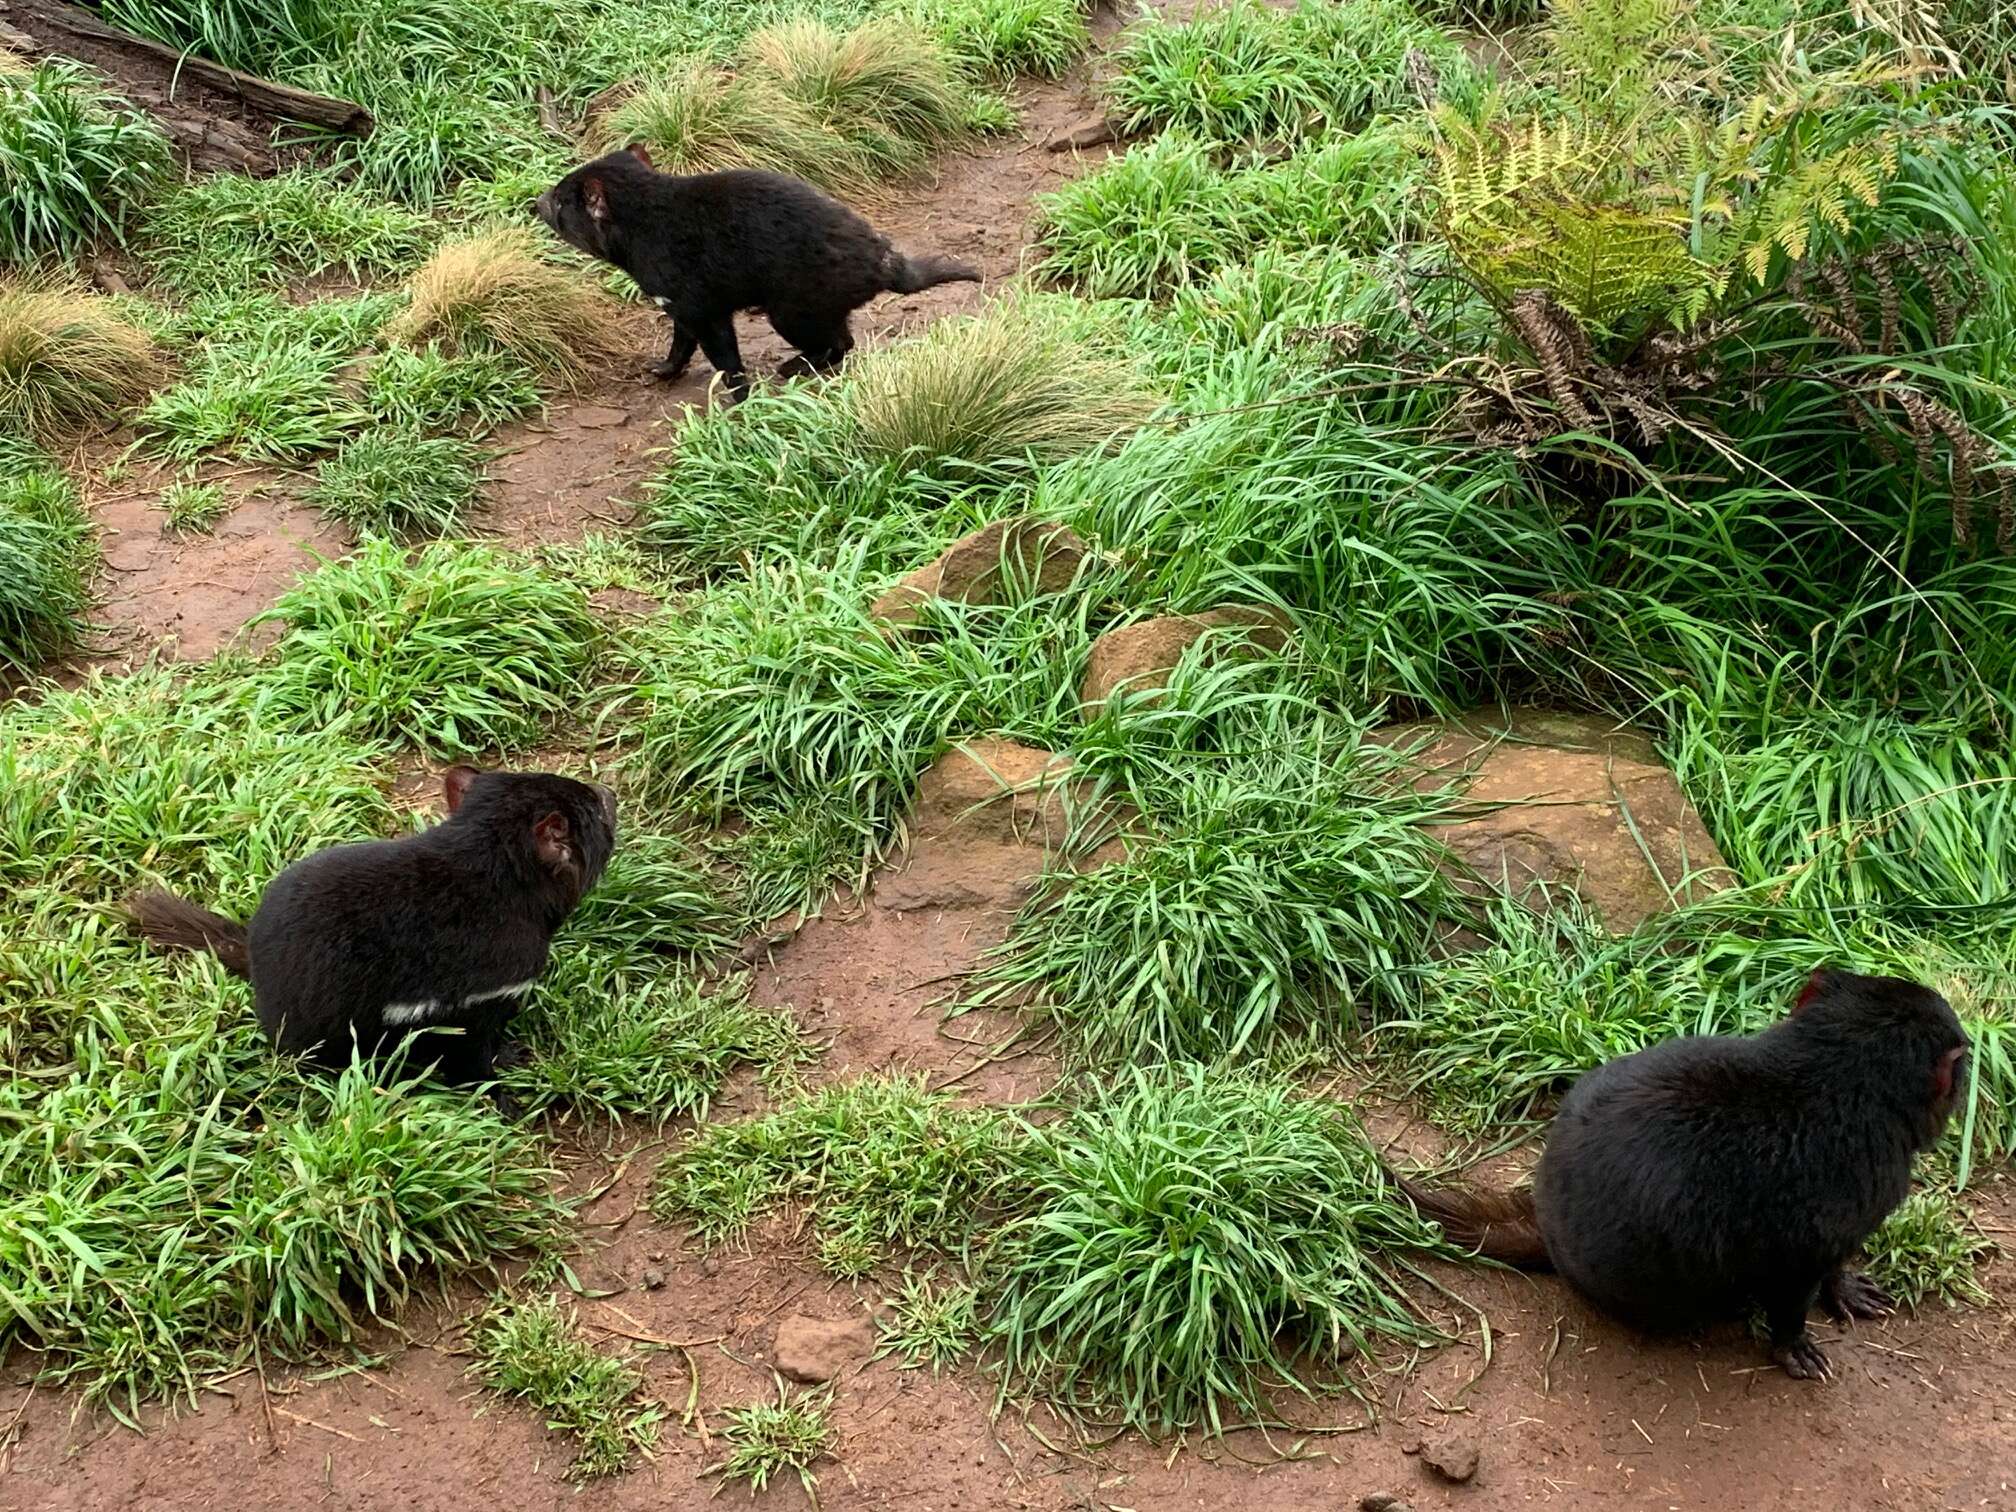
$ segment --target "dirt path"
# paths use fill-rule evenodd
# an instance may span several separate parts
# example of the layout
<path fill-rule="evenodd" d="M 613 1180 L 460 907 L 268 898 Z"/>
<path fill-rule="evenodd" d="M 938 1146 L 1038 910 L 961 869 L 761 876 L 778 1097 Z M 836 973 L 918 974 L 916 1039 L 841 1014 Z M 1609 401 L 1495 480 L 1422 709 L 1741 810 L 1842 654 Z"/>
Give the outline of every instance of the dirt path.
<path fill-rule="evenodd" d="M 1047 1412 L 996 1411 L 992 1383 L 969 1369 L 939 1377 L 863 1361 L 836 1383 L 837 1455 L 822 1471 L 819 1504 L 831 1512 L 1127 1512 L 1183 1508 L 1342 1512 L 1383 1491 L 1423 1508 L 1844 1508 L 1929 1512 L 2016 1508 L 2016 1313 L 1932 1308 L 1831 1342 L 1840 1378 L 1818 1387 L 1759 1368 L 1755 1347 L 1733 1332 L 1702 1343 L 1648 1344 L 1592 1317 L 1554 1281 L 1442 1269 L 1437 1278 L 1490 1320 L 1487 1369 L 1475 1312 L 1437 1303 L 1461 1343 L 1377 1380 L 1378 1427 L 1347 1400 L 1282 1404 L 1298 1427 L 1155 1447 L 1130 1436 L 1086 1450 Z M 138 1435 L 23 1382 L 36 1362 L 17 1353 L 0 1379 L 0 1511 L 411 1509 L 452 1512 L 701 1508 L 714 1496 L 720 1410 L 772 1390 L 768 1361 L 783 1318 L 856 1318 L 880 1301 L 877 1287 L 833 1283 L 810 1264 L 806 1237 L 774 1225 L 741 1249 L 710 1255 L 641 1208 L 649 1154 L 585 1214 L 577 1272 L 588 1291 L 617 1293 L 579 1304 L 613 1343 L 635 1335 L 703 1343 L 644 1356 L 654 1391 L 671 1406 L 699 1405 L 687 1432 L 670 1423 L 653 1464 L 583 1490 L 563 1478 L 569 1451 L 528 1412 L 476 1390 L 455 1351 L 465 1294 L 377 1342 L 382 1364 L 331 1380 L 240 1374 Z M 936 1006 L 947 984 L 1005 931 L 1017 882 L 1000 857 L 942 840 L 911 855 L 901 889 L 887 881 L 777 940 L 755 967 L 757 1000 L 792 1003 L 831 1046 L 821 1076 L 912 1065 L 988 1100 L 1038 1092 L 1054 1072 L 1039 1050 L 994 1057 L 1011 1024 L 972 1017 L 941 1033 Z M 151 505 L 160 479 L 142 472 L 91 496 L 108 541 L 101 615 L 112 661 L 133 660 L 168 636 L 173 655 L 208 656 L 308 564 L 307 550 L 341 550 L 344 540 L 297 500 L 303 480 L 275 472 L 232 479 L 262 485 L 210 539 L 161 537 Z M 621 503 L 689 407 L 707 403 L 705 366 L 676 387 L 653 387 L 629 366 L 499 439 L 486 527 L 518 544 L 561 539 L 624 517 Z M 988 286 L 958 285 L 870 307 L 861 334 L 870 343 L 979 304 L 1024 260 L 1031 197 L 1076 170 L 1041 143 L 1088 109 L 1085 73 L 1022 90 L 1024 137 L 944 161 L 936 180 L 879 208 L 875 219 L 905 246 L 959 253 L 983 264 Z M 1442 1485 L 1406 1449 L 1453 1435 L 1476 1443 L 1482 1466 L 1468 1486 Z M 2016 1233 L 2016 1199 L 2006 1178 L 1978 1203 L 1985 1223 Z M 743 328 L 752 366 L 773 366 L 785 352 L 760 319 Z M 566 1161 L 585 1187 L 623 1153 L 595 1148 Z M 2016 1297 L 2016 1263 L 2004 1257 L 1983 1278 L 1998 1295 Z M 765 1507 L 802 1507 L 804 1492 L 787 1482 L 757 1499 Z M 639 363 L 660 338 L 655 321 L 637 312 Z M 949 876 L 978 882 L 965 893 L 933 887 Z M 659 1290 L 641 1284 L 647 1267 L 670 1278 Z"/>

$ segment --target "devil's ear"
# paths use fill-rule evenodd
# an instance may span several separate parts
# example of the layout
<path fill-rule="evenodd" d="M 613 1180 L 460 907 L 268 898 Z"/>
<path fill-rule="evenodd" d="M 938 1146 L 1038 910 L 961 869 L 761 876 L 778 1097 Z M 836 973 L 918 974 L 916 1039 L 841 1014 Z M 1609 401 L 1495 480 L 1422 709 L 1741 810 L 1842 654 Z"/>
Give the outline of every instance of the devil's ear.
<path fill-rule="evenodd" d="M 1825 992 L 1834 979 L 1834 972 L 1828 967 L 1815 968 L 1795 1001 L 1792 1011 L 1795 1015 L 1803 1012 L 1821 995 Z"/>
<path fill-rule="evenodd" d="M 443 775 L 444 798 L 449 812 L 453 814 L 461 807 L 472 784 L 481 774 L 477 769 L 466 764 L 458 764 L 447 769 Z"/>
<path fill-rule="evenodd" d="M 645 142 L 640 141 L 632 141 L 624 150 L 639 162 L 643 167 L 656 169 Z"/>
<path fill-rule="evenodd" d="M 1934 1102 L 1943 1105 L 1953 1097 L 1955 1084 L 1966 1055 L 1966 1046 L 1960 1046 L 1944 1051 L 1935 1064 L 1934 1073 Z"/>
<path fill-rule="evenodd" d="M 550 868 L 556 870 L 573 865 L 573 848 L 570 825 L 564 814 L 554 810 L 536 821 L 533 828 L 535 847 L 541 861 Z"/>
<path fill-rule="evenodd" d="M 610 220 L 610 210 L 606 188 L 602 179 L 590 176 L 583 181 L 582 190 L 585 209 L 589 217 L 599 223 Z"/>

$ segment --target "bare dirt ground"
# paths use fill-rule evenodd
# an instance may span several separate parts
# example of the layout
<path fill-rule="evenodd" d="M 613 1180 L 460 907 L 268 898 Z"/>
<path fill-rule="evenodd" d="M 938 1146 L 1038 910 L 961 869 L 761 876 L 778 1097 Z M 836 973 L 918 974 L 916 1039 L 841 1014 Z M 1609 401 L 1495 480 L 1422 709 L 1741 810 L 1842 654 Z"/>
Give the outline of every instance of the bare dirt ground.
<path fill-rule="evenodd" d="M 1838 1336 L 1822 1326 L 1838 1377 L 1821 1386 L 1784 1378 L 1737 1329 L 1704 1341 L 1651 1344 L 1594 1317 L 1555 1281 L 1443 1266 L 1420 1296 L 1461 1342 L 1365 1376 L 1377 1423 L 1347 1397 L 1281 1403 L 1283 1426 L 1164 1444 L 1078 1432 L 1043 1409 L 996 1401 L 992 1381 L 968 1368 L 938 1377 L 860 1358 L 835 1380 L 836 1454 L 821 1469 L 817 1502 L 831 1512 L 1142 1512 L 1192 1508 L 1343 1512 L 1384 1491 L 1421 1508 L 1827 1508 L 1938 1512 L 2016 1507 L 2016 1311 L 1935 1307 Z M 862 1318 L 887 1288 L 831 1282 L 810 1262 L 807 1236 L 773 1224 L 742 1247 L 710 1254 L 642 1206 L 650 1171 L 664 1136 L 568 1148 L 562 1160 L 580 1191 L 622 1174 L 584 1213 L 575 1271 L 593 1297 L 578 1305 L 599 1338 L 640 1349 L 655 1394 L 673 1409 L 654 1462 L 583 1489 L 563 1477 L 571 1452 L 527 1410 L 483 1394 L 465 1376 L 458 1329 L 474 1295 L 458 1293 L 371 1341 L 372 1365 L 343 1372 L 246 1372 L 206 1387 L 193 1410 L 149 1414 L 144 1435 L 27 1382 L 36 1362 L 18 1351 L 0 1371 L 0 1510 L 110 1512 L 116 1509 L 467 1509 L 698 1509 L 716 1495 L 720 1410 L 771 1393 L 774 1336 L 786 1317 Z M 938 1023 L 948 981 L 1001 936 L 1038 853 L 958 836 L 920 844 L 904 874 L 770 939 L 754 966 L 757 1001 L 793 1004 L 831 1047 L 818 1076 L 910 1065 L 975 1097 L 1006 1101 L 1038 1093 L 1055 1072 L 1040 1047 L 1014 1041 L 1006 1015 Z M 150 504 L 161 480 L 139 472 L 92 493 L 108 555 L 99 613 L 107 661 L 129 662 L 165 639 L 172 655 L 207 656 L 308 566 L 307 550 L 338 551 L 345 542 L 298 500 L 300 478 L 255 473 L 225 480 L 251 492 L 213 539 L 162 537 Z M 638 376 L 661 334 L 640 311 L 638 362 L 500 439 L 487 525 L 516 544 L 562 539 L 625 517 L 622 502 L 688 407 L 707 403 L 705 367 L 669 389 Z M 1024 137 L 943 162 L 936 181 L 878 208 L 875 219 L 903 245 L 975 257 L 995 283 L 1023 263 L 1030 196 L 1077 170 L 1042 142 L 1089 111 L 1085 74 L 1024 90 Z M 864 311 L 864 343 L 981 304 L 990 288 L 956 285 Z M 1469 1484 L 1447 1485 L 1408 1450 L 1453 1439 L 1475 1443 L 1481 1464 Z M 2016 1231 L 2016 1193 L 2004 1175 L 1977 1198 L 1984 1224 L 2007 1245 Z M 785 351 L 758 319 L 742 332 L 753 367 L 775 366 Z M 2004 1255 L 1982 1277 L 1998 1298 L 2016 1298 L 2016 1262 Z M 756 1498 L 766 1508 L 806 1504 L 794 1480 Z"/>

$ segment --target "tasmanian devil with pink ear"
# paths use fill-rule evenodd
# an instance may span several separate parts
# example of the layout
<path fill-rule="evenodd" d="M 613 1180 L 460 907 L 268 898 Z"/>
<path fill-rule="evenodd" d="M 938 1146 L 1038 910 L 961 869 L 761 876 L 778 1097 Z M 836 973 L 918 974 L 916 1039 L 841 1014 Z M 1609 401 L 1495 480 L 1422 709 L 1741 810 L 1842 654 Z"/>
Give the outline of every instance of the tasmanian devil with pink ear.
<path fill-rule="evenodd" d="M 415 835 L 329 848 L 291 864 L 268 886 L 248 926 L 161 891 L 145 892 L 128 901 L 128 915 L 144 937 L 163 950 L 207 950 L 252 984 L 259 1020 L 277 1048 L 333 1070 L 349 1063 L 354 1047 L 368 1057 L 412 1039 L 408 1064 L 432 1064 L 439 1079 L 460 1085 L 493 1077 L 509 1020 L 546 965 L 552 937 L 604 871 L 616 841 L 616 799 L 608 788 L 550 774 L 487 772 L 456 765 L 444 774 L 447 821 Z"/>

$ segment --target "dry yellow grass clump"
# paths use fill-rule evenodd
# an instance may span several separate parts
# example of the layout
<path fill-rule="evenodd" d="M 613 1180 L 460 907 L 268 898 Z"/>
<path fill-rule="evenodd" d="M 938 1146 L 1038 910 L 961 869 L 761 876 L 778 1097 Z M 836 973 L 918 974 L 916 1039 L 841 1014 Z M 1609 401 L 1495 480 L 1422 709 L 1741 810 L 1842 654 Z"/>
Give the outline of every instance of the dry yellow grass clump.
<path fill-rule="evenodd" d="M 897 20 L 874 21 L 844 33 L 817 21 L 795 20 L 754 33 L 736 70 L 691 61 L 637 85 L 596 126 L 597 145 L 608 151 L 641 139 L 667 172 L 702 172 L 757 166 L 790 174 L 831 190 L 860 192 L 919 166 L 932 150 L 969 130 L 972 96 L 940 44 Z"/>
<path fill-rule="evenodd" d="M 409 281 L 410 305 L 386 326 L 387 339 L 414 348 L 433 344 L 452 354 L 489 351 L 505 353 L 541 375 L 569 383 L 576 382 L 596 363 L 626 354 L 634 344 L 622 327 L 619 307 L 577 273 L 543 259 L 530 230 L 512 227 L 444 245 Z"/>
<path fill-rule="evenodd" d="M 861 446 L 870 456 L 952 458 L 978 463 L 1057 460 L 1104 444 L 1141 424 L 1158 405 L 1135 366 L 1120 356 L 1104 354 L 1085 323 L 1051 301 L 1010 299 L 971 319 L 938 322 L 923 337 L 860 357 L 852 369 L 849 395 Z"/>
<path fill-rule="evenodd" d="M 44 442 L 112 425 L 151 390 L 161 370 L 151 336 L 119 314 L 112 302 L 71 285 L 0 279 L 0 431 Z"/>

